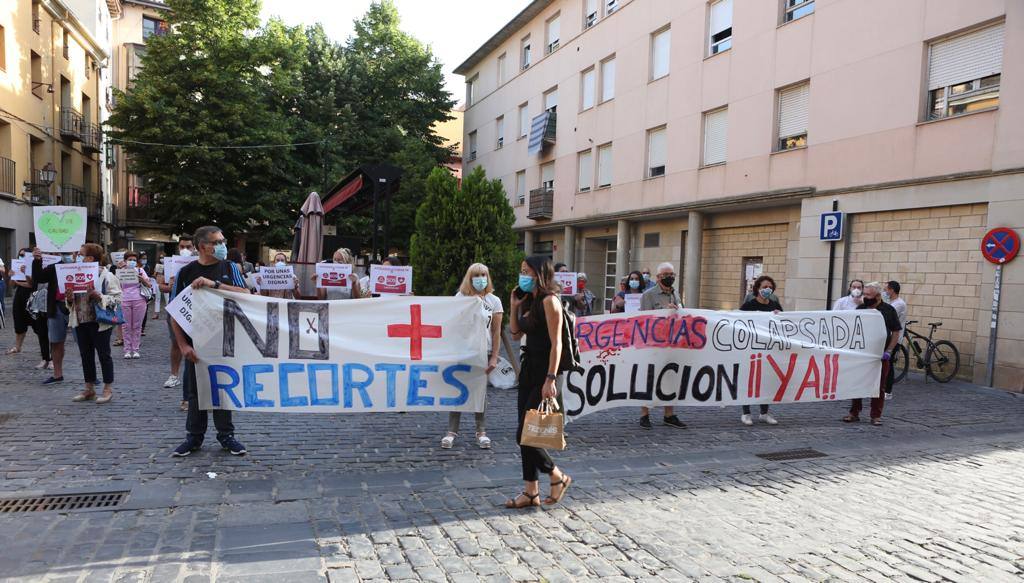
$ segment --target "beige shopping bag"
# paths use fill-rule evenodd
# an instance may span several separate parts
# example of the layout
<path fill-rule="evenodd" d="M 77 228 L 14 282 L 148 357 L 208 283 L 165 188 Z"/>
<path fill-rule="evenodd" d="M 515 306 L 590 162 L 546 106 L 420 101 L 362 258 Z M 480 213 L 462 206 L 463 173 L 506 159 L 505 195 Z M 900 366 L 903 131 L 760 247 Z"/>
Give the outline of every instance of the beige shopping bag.
<path fill-rule="evenodd" d="M 564 434 L 564 419 L 562 414 L 557 412 L 559 407 L 556 400 L 551 398 L 543 400 L 538 409 L 531 409 L 527 411 L 525 418 L 520 445 L 545 449 L 564 450 L 566 446 Z"/>

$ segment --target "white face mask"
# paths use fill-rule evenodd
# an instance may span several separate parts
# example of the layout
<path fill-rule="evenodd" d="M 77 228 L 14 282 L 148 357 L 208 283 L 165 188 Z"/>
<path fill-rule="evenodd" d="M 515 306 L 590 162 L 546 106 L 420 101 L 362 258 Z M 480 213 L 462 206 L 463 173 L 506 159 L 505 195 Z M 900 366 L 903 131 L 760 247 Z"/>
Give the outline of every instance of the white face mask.
<path fill-rule="evenodd" d="M 862 290 L 857 288 L 855 288 L 851 290 L 850 295 L 855 298 L 859 298 L 862 294 Z"/>
<path fill-rule="evenodd" d="M 284 267 L 286 266 L 286 262 L 284 261 L 277 261 L 275 264 L 276 267 Z"/>
<path fill-rule="evenodd" d="M 883 292 L 882 295 L 882 300 L 887 303 L 890 302 L 890 294 L 887 292 Z"/>
<path fill-rule="evenodd" d="M 185 257 L 187 257 L 192 256 L 192 252 L 189 248 L 184 248 L 179 250 L 179 255 Z"/>

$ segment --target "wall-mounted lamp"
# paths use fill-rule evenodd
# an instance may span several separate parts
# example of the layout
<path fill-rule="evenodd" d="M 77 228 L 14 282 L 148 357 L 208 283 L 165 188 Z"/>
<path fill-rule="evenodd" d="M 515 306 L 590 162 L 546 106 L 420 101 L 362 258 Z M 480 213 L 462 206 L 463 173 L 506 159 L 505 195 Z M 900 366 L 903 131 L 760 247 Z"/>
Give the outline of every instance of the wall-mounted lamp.
<path fill-rule="evenodd" d="M 32 82 L 32 89 L 33 93 L 37 88 L 44 86 L 48 87 L 47 88 L 47 93 L 52 94 L 55 92 L 52 83 Z"/>

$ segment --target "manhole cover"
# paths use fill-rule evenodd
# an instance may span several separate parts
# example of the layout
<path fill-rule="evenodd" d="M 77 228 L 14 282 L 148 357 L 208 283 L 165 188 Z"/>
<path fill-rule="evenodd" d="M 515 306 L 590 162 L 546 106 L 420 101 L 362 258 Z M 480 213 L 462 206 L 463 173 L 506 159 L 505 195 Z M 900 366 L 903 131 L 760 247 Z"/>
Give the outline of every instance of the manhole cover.
<path fill-rule="evenodd" d="M 0 513 L 13 513 L 80 510 L 101 508 L 106 509 L 116 507 L 123 502 L 129 491 L 114 491 L 83 494 L 45 495 L 32 497 L 0 499 Z"/>
<path fill-rule="evenodd" d="M 821 452 L 813 449 L 796 449 L 759 454 L 755 454 L 757 457 L 771 461 L 786 461 L 827 457 L 827 454 Z"/>

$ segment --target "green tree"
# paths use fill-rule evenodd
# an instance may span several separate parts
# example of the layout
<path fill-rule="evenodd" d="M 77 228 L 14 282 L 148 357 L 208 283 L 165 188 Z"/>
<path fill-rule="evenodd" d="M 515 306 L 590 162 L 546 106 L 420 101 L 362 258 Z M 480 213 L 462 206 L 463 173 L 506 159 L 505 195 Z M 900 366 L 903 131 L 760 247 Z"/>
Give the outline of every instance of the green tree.
<path fill-rule="evenodd" d="M 482 168 L 477 166 L 463 181 L 461 190 L 455 177 L 444 168 L 435 168 L 426 180 L 426 196 L 416 215 L 416 227 L 410 244 L 411 258 L 416 276 L 416 293 L 423 295 L 449 295 L 456 292 L 468 266 L 476 262 L 485 263 L 489 268 L 498 294 L 504 298 L 514 285 L 522 254 L 516 247 L 517 237 L 513 229 L 515 217 L 500 180 L 488 180 Z"/>
<path fill-rule="evenodd" d="M 260 27 L 259 0 L 168 0 L 171 34 L 149 37 L 142 70 L 127 93 L 118 95 L 118 103 L 109 122 L 113 141 L 121 141 L 130 159 L 130 171 L 146 178 L 143 192 L 155 196 L 154 219 L 186 231 L 203 224 L 215 223 L 230 233 L 258 232 L 269 244 L 287 241 L 302 187 L 296 176 L 298 169 L 287 149 L 237 147 L 310 141 L 297 133 L 289 110 L 301 91 L 301 68 L 306 59 L 306 38 L 300 29 L 288 28 L 276 20 Z"/>

